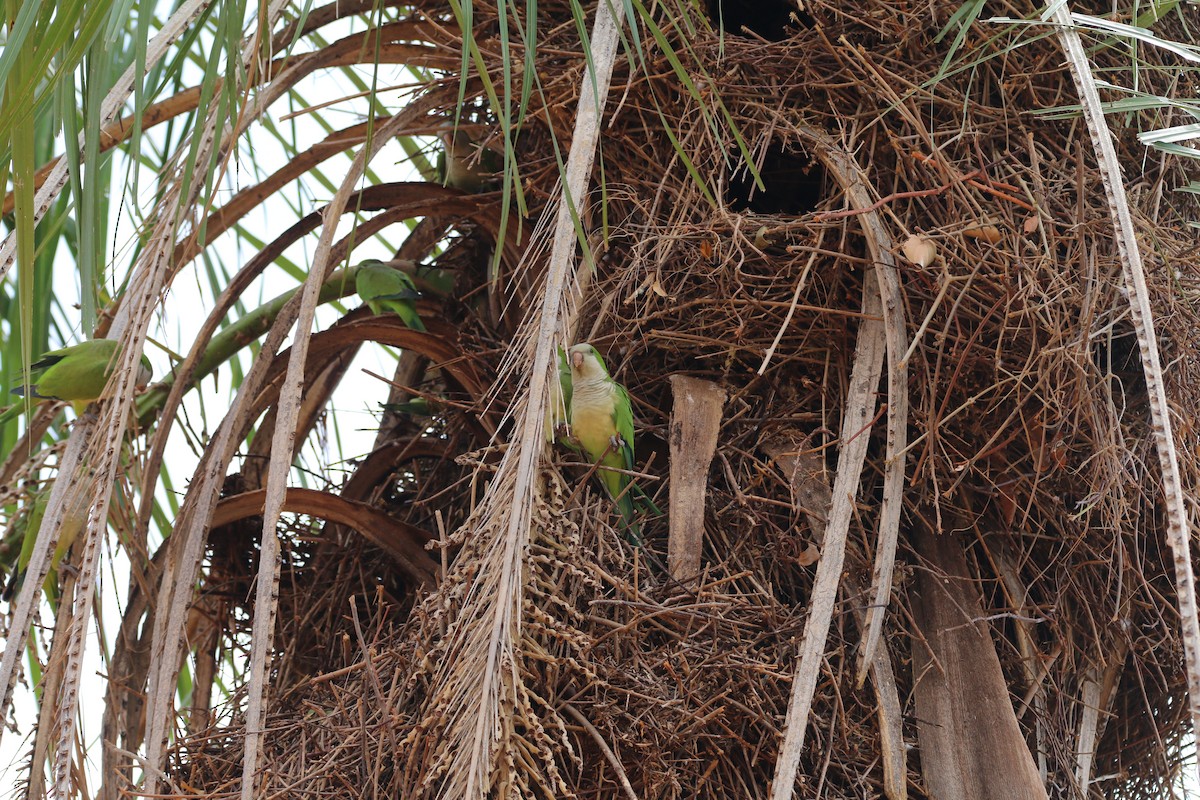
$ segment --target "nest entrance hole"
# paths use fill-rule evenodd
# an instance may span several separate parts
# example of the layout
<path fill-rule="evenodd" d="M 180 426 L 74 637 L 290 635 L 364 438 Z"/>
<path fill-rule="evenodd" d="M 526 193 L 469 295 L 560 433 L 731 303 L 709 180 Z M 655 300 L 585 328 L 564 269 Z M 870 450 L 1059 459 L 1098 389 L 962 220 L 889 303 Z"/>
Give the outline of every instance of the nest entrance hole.
<path fill-rule="evenodd" d="M 726 194 L 726 200 L 730 208 L 737 212 L 752 212 L 762 214 L 799 216 L 816 210 L 824 196 L 827 183 L 824 167 L 806 152 L 774 141 L 766 154 L 759 170 L 764 189 L 756 187 L 753 175 L 746 169 L 739 170 L 729 182 Z"/>
<path fill-rule="evenodd" d="M 744 36 L 746 30 L 769 41 L 782 41 L 793 35 L 788 26 L 812 28 L 815 22 L 813 18 L 799 9 L 794 3 L 787 0 L 706 0 L 707 14 L 714 25 L 733 35 Z"/>
<path fill-rule="evenodd" d="M 1114 391 L 1127 398 L 1132 396 L 1143 397 L 1148 393 L 1139 345 L 1132 323 L 1123 319 L 1113 325 L 1107 336 L 1101 336 L 1093 342 L 1092 349 L 1093 360 L 1102 375 L 1107 376 Z"/>

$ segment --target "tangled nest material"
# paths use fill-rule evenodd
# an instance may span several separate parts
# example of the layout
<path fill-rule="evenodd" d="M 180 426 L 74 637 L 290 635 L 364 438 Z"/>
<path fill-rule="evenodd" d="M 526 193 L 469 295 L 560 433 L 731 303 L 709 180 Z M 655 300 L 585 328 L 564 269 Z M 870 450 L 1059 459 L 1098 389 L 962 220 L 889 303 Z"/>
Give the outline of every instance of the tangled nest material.
<path fill-rule="evenodd" d="M 1089 797 L 1157 798 L 1177 775 L 1187 716 L 1182 656 L 1141 367 L 1128 316 L 1105 197 L 1080 119 L 1028 113 L 1075 103 L 1055 40 L 977 23 L 944 78 L 934 83 L 950 43 L 933 39 L 959 6 L 940 1 L 911 14 L 896 5 L 809 4 L 778 40 L 716 32 L 708 20 L 659 20 L 694 80 L 698 103 L 648 36 L 646 62 L 619 60 L 602 140 L 604 217 L 599 192 L 585 217 L 599 265 L 582 307 L 584 331 L 634 397 L 639 461 L 665 508 L 672 374 L 717 382 L 729 392 L 708 484 L 703 578 L 693 587 L 669 582 L 655 562 L 666 554 L 667 520 L 647 521 L 645 554 L 620 540 L 607 501 L 579 482 L 586 470 L 560 451 L 545 473 L 522 588 L 517 692 L 502 698 L 506 743 L 494 767 L 496 797 L 762 797 L 771 779 L 815 570 L 809 557 L 820 538 L 793 494 L 794 479 L 769 443 L 782 439 L 819 456 L 810 479 L 830 484 L 870 260 L 861 227 L 810 132 L 830 137 L 867 177 L 898 256 L 908 235 L 936 245 L 937 259 L 900 262 L 906 325 L 911 341 L 909 451 L 898 572 L 884 636 L 906 714 L 905 741 L 917 740 L 912 712 L 913 572 L 929 568 L 909 543 L 916 530 L 960 539 L 966 551 L 1021 725 L 1053 796 L 1072 797 L 1085 687 L 1100 685 L 1101 720 Z M 438 742 L 452 708 L 433 677 L 464 654 L 446 649 L 482 579 L 474 512 L 495 456 L 451 406 L 431 426 L 407 431 L 444 449 L 418 467 L 402 455 L 371 497 L 393 515 L 435 531 L 434 509 L 444 511 L 444 575 L 429 597 L 392 575 L 387 557 L 347 535 L 332 556 L 293 534 L 283 588 L 266 752 L 270 789 L 300 796 L 357 796 L 366 785 L 387 796 L 435 796 L 450 766 Z M 853 682 L 860 631 L 851 612 L 870 601 L 852 588 L 869 586 L 883 469 L 882 425 L 875 427 L 801 768 L 807 797 L 881 796 L 880 740 L 873 694 Z M 1197 479 L 1198 295 L 1194 241 L 1180 221 L 1197 217 L 1195 200 L 1173 191 L 1189 180 L 1171 160 L 1148 159 L 1131 129 L 1118 142 L 1137 213 L 1187 485 Z M 552 197 L 557 172 L 547 123 L 561 142 L 570 139 L 583 59 L 568 7 L 539 2 L 537 73 L 541 82 L 516 147 L 532 215 Z M 172 777 L 200 794 L 219 794 L 240 775 L 239 694 L 202 731 L 181 740 L 173 754 Z M 494 375 L 508 335 L 468 314 L 458 323 L 465 352 Z M 504 67 L 494 7 L 475 5 L 475 38 L 494 81 Z M 534 304 L 542 264 L 500 277 L 510 309 Z M 1174 63 L 1169 53 L 1144 51 L 1143 92 L 1166 94 Z M 755 190 L 717 96 L 748 148 L 767 188 Z M 461 47 L 451 25 L 423 29 L 440 48 Z M 662 129 L 665 119 L 704 185 L 698 184 Z M 1112 48 L 1094 51 L 1098 69 L 1121 66 Z M 921 796 L 919 762 L 909 759 L 910 796 Z M 496 389 L 493 409 L 513 401 L 511 386 Z M 444 13 L 437 4 L 417 4 L 413 18 Z"/>

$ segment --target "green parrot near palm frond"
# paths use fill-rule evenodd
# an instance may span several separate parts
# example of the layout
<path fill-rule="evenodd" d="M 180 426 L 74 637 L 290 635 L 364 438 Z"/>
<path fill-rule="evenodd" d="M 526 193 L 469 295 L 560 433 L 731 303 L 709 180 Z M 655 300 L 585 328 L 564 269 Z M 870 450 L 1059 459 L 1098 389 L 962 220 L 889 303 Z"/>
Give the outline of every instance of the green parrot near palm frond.
<path fill-rule="evenodd" d="M 382 315 L 389 312 L 394 313 L 411 329 L 419 331 L 426 330 L 416 310 L 415 301 L 420 295 L 409 275 L 378 260 L 366 260 L 358 266 L 356 276 L 356 290 L 360 298 L 375 315 Z"/>
<path fill-rule="evenodd" d="M 570 436 L 577 441 L 588 458 L 597 465 L 596 474 L 610 496 L 615 499 L 625 529 L 632 543 L 641 545 L 634 503 L 635 486 L 630 486 L 632 476 L 616 470 L 632 471 L 634 467 L 634 433 L 632 409 L 628 391 L 611 377 L 602 358 L 593 345 L 582 343 L 570 348 L 566 355 L 570 386 L 563 390 L 569 421 Z"/>
<path fill-rule="evenodd" d="M 492 150 L 479 147 L 465 131 L 455 128 L 444 130 L 441 135 L 443 149 L 437 159 L 437 179 L 439 183 L 472 194 L 490 190 L 496 182 L 495 174 L 502 168 L 500 155 Z"/>
<path fill-rule="evenodd" d="M 30 396 L 39 399 L 54 399 L 70 402 L 78 415 L 82 415 L 89 404 L 99 398 L 118 364 L 119 344 L 116 340 L 95 339 L 45 353 L 39 360 L 31 365 L 31 371 L 42 373 L 30 386 Z M 136 386 L 145 386 L 152 377 L 151 365 L 147 357 L 142 356 L 135 382 Z M 18 387 L 12 390 L 13 394 L 24 396 L 26 387 Z M 8 418 L 13 412 L 11 408 L 0 419 Z"/>
<path fill-rule="evenodd" d="M 21 586 L 35 547 L 50 495 L 51 485 L 46 485 L 34 495 L 14 527 L 23 534 L 21 552 L 12 568 L 0 598 L 9 602 Z M 86 501 L 88 497 L 84 492 L 67 498 L 68 506 L 62 521 L 58 541 L 52 556 L 50 569 L 42 588 L 53 603 L 57 600 L 58 585 L 57 570 L 63 559 L 86 525 L 87 515 Z"/>

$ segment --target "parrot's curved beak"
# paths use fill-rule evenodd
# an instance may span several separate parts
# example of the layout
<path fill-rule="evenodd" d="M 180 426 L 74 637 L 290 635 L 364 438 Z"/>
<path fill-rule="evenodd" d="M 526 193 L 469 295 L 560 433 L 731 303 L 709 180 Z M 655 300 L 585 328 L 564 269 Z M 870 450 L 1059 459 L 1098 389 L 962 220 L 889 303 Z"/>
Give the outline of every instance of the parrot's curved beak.
<path fill-rule="evenodd" d="M 571 363 L 573 368 L 578 371 L 582 369 L 585 358 L 583 352 L 571 352 Z"/>
<path fill-rule="evenodd" d="M 143 356 L 135 379 L 135 387 L 142 388 L 149 384 L 153 376 L 148 359 Z"/>

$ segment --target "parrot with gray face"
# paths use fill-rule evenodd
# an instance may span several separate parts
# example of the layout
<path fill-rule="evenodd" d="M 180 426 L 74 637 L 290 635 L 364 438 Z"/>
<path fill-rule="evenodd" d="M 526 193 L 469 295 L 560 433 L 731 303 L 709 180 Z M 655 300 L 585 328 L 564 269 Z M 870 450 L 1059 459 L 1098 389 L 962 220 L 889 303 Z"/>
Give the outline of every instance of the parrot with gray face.
<path fill-rule="evenodd" d="M 99 398 L 117 366 L 119 345 L 116 340 L 95 339 L 45 353 L 39 360 L 31 365 L 32 371 L 43 373 L 31 386 L 30 396 L 39 399 L 54 399 L 70 402 L 78 415 L 82 415 L 89 404 Z M 135 380 L 137 386 L 145 386 L 152 378 L 151 363 L 143 354 Z M 13 394 L 24 396 L 26 388 L 18 387 L 12 390 Z"/>
<path fill-rule="evenodd" d="M 458 128 L 444 130 L 441 135 L 443 149 L 438 158 L 437 165 L 437 178 L 440 183 L 460 190 L 466 193 L 473 194 L 490 189 L 495 180 L 495 173 L 500 170 L 499 155 L 492 150 L 479 148 L 468 133 Z"/>
<path fill-rule="evenodd" d="M 390 312 L 395 313 L 411 330 L 426 331 L 415 306 L 415 301 L 420 295 L 409 275 L 378 260 L 366 260 L 358 266 L 356 276 L 356 290 L 360 298 L 376 316 Z"/>
<path fill-rule="evenodd" d="M 633 471 L 634 465 L 634 440 L 632 408 L 628 392 L 611 377 L 603 360 L 593 345 L 582 343 L 570 348 L 566 355 L 569 370 L 570 390 L 562 392 L 567 399 L 570 435 L 578 441 L 587 457 L 597 465 L 597 476 L 620 511 L 624 526 L 634 544 L 640 544 L 640 536 L 635 514 L 630 475 L 615 470 Z"/>

